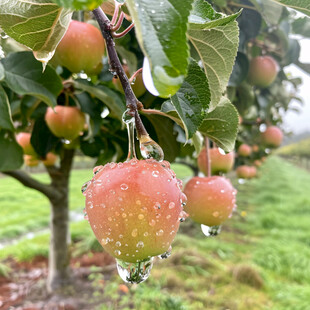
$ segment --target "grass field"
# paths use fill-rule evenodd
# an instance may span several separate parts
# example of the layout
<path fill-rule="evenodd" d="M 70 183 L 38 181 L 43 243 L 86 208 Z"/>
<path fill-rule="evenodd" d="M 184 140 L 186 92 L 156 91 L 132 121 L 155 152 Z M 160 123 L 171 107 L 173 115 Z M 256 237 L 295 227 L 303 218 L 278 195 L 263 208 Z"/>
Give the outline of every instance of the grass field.
<path fill-rule="evenodd" d="M 173 244 L 172 256 L 168 260 L 157 261 L 148 280 L 140 285 L 131 287 L 128 294 L 120 295 L 118 290 L 121 280 L 116 276 L 105 282 L 104 290 L 98 284 L 98 293 L 107 301 L 98 309 L 122 309 L 165 310 L 183 309 L 194 310 L 204 309 L 217 310 L 223 309 L 238 310 L 310 310 L 310 174 L 276 157 L 269 159 L 260 172 L 261 177 L 238 186 L 238 213 L 224 225 L 222 233 L 215 238 L 206 238 L 201 232 L 199 227 L 188 219 L 182 225 L 181 230 Z M 2 236 L 6 236 L 12 226 L 30 226 L 33 220 L 41 218 L 47 221 L 48 205 L 44 206 L 44 200 L 34 192 L 18 187 L 18 183 L 5 179 L 0 179 L 1 195 L 1 210 L 4 202 L 5 217 L 2 213 L 0 225 Z M 48 255 L 48 234 L 43 234 L 31 240 L 23 240 L 19 244 L 6 247 L 0 251 L 0 259 L 11 255 L 20 260 L 30 259 L 36 254 Z M 73 240 L 80 240 L 74 250 L 82 252 L 96 247 L 96 243 L 86 221 L 71 224 Z M 89 173 L 81 170 L 73 172 L 71 192 L 71 209 L 82 210 L 83 198 L 80 194 L 80 184 L 91 177 Z M 92 277 L 95 286 L 105 276 L 97 274 Z M 28 203 L 16 200 L 15 196 L 22 197 L 21 190 Z M 180 170 L 179 177 L 185 177 L 188 171 Z M 7 199 L 6 190 L 9 190 L 9 199 Z M 24 221 L 27 214 L 30 221 Z"/>

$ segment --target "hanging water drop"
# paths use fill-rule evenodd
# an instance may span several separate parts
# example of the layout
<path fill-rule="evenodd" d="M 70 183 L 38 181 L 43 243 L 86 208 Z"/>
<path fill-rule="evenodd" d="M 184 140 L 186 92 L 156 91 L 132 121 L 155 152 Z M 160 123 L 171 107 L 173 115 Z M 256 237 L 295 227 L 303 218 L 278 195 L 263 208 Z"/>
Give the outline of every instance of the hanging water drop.
<path fill-rule="evenodd" d="M 161 162 L 164 158 L 164 154 L 162 148 L 153 140 L 147 135 L 146 135 L 139 137 L 140 143 L 140 150 L 141 154 L 144 159 L 148 159 L 152 158 L 156 160 Z"/>
<path fill-rule="evenodd" d="M 124 281 L 128 283 L 140 283 L 144 281 L 149 277 L 153 264 L 153 258 L 140 262 L 134 263 L 125 262 L 121 260 L 116 259 L 117 265 L 117 269 L 120 276 L 123 280 Z"/>
<path fill-rule="evenodd" d="M 82 185 L 81 190 L 82 193 L 85 197 L 86 195 L 86 191 L 88 187 L 91 183 L 91 181 L 87 181 L 89 182 L 86 182 Z"/>
<path fill-rule="evenodd" d="M 125 161 L 129 161 L 132 159 L 136 159 L 135 146 L 135 122 L 134 117 L 129 114 L 129 110 L 127 109 L 123 114 L 122 119 L 125 124 L 126 124 L 128 135 L 128 143 L 129 143 L 128 147 L 128 151 L 127 160 Z"/>
<path fill-rule="evenodd" d="M 220 233 L 221 229 L 221 225 L 211 226 L 209 226 L 201 224 L 201 228 L 204 235 L 208 237 L 215 236 L 216 236 Z"/>
<path fill-rule="evenodd" d="M 89 218 L 85 207 L 83 210 L 84 219 L 88 221 L 89 221 Z"/>
<path fill-rule="evenodd" d="M 158 256 L 158 258 L 163 259 L 168 259 L 166 258 L 170 257 L 172 249 L 171 245 L 168 250 L 169 251 L 167 251 L 162 254 Z"/>

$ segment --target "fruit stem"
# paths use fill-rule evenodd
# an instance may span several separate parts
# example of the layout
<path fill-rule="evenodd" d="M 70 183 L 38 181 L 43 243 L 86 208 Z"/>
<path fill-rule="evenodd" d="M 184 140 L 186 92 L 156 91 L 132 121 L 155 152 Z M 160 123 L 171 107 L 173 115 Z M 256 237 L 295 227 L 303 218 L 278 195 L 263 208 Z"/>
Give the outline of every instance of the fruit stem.
<path fill-rule="evenodd" d="M 119 29 L 121 26 L 124 19 L 125 14 L 123 13 L 125 12 L 121 12 L 121 14 L 116 24 L 112 27 L 111 28 L 112 31 L 116 31 L 119 30 Z M 111 23 L 112 25 L 112 22 Z"/>
<path fill-rule="evenodd" d="M 112 36 L 115 38 L 120 38 L 124 36 L 128 33 L 129 33 L 130 30 L 134 27 L 134 23 L 133 23 L 128 27 L 123 31 L 124 32 L 118 33 L 112 32 Z"/>
<path fill-rule="evenodd" d="M 207 177 L 211 177 L 211 163 L 210 158 L 209 143 L 209 139 L 207 136 L 205 139 L 206 156 L 207 166 L 206 164 L 207 170 L 206 168 L 207 172 L 206 170 L 207 174 Z"/>
<path fill-rule="evenodd" d="M 111 21 L 111 25 L 113 25 L 114 26 L 117 20 L 119 12 L 119 8 L 120 8 L 122 4 L 118 3 L 116 3 L 113 16 Z"/>
<path fill-rule="evenodd" d="M 135 117 L 135 123 L 138 137 L 144 135 L 148 135 L 146 130 L 139 115 L 138 110 L 142 109 L 143 105 L 136 97 L 132 89 L 128 78 L 122 66 L 118 56 L 115 48 L 115 44 L 111 32 L 111 25 L 110 21 L 103 11 L 99 6 L 98 8 L 92 11 L 100 27 L 103 36 L 106 42 L 107 52 L 108 52 L 110 69 L 111 71 L 116 73 L 120 81 L 123 88 L 126 100 L 126 106 L 129 110 L 129 114 Z"/>
<path fill-rule="evenodd" d="M 142 68 L 138 69 L 129 79 L 129 82 L 132 84 L 137 75 L 142 72 Z"/>

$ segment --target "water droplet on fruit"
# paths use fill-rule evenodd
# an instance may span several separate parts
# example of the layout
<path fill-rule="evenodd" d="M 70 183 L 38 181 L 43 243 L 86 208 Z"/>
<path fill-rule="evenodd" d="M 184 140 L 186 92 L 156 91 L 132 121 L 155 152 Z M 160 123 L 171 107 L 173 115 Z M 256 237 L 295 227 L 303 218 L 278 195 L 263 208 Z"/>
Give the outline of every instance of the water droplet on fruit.
<path fill-rule="evenodd" d="M 91 183 L 91 181 L 87 181 L 89 182 L 86 182 L 82 185 L 81 190 L 82 193 L 85 197 L 86 195 L 86 191 L 88 187 Z"/>
<path fill-rule="evenodd" d="M 161 208 L 161 204 L 158 202 L 156 202 L 154 206 L 154 209 L 160 209 Z"/>
<path fill-rule="evenodd" d="M 108 244 L 110 241 L 110 239 L 108 238 L 102 238 L 101 241 L 101 243 L 103 246 Z"/>
<path fill-rule="evenodd" d="M 208 237 L 212 236 L 216 236 L 220 233 L 221 229 L 221 225 L 212 226 L 208 226 L 201 224 L 201 228 L 204 235 Z"/>
<path fill-rule="evenodd" d="M 143 234 L 146 238 L 148 236 L 148 232 L 146 232 Z"/>
<path fill-rule="evenodd" d="M 211 214 L 215 217 L 218 217 L 219 216 L 219 212 L 217 211 L 216 211 Z"/>
<path fill-rule="evenodd" d="M 155 220 L 151 219 L 153 220 L 150 220 L 149 225 L 151 226 L 155 226 L 156 223 Z"/>
<path fill-rule="evenodd" d="M 183 208 L 186 204 L 187 202 L 187 197 L 183 192 L 181 195 L 181 204 Z"/>
<path fill-rule="evenodd" d="M 88 221 L 89 221 L 89 218 L 85 207 L 83 211 L 84 219 Z"/>
<path fill-rule="evenodd" d="M 127 190 L 128 189 L 128 185 L 124 183 L 122 184 L 120 185 L 122 186 L 120 186 L 122 190 Z"/>
<path fill-rule="evenodd" d="M 147 135 L 145 135 L 140 137 L 140 150 L 141 154 L 144 159 L 148 159 L 152 158 L 158 161 L 163 161 L 164 157 L 164 154 L 162 148 L 153 140 Z"/>
<path fill-rule="evenodd" d="M 153 264 L 153 258 L 151 258 L 147 260 L 142 262 L 133 263 L 125 262 L 121 260 L 116 259 L 117 265 L 117 269 L 120 276 L 123 280 L 124 281 L 128 283 L 140 283 L 144 281 L 149 277 Z"/>
<path fill-rule="evenodd" d="M 122 246 L 121 245 L 121 242 L 118 241 L 114 244 L 118 247 Z"/>
<path fill-rule="evenodd" d="M 133 236 L 131 237 L 136 237 L 138 234 L 138 230 L 137 229 L 133 229 L 131 235 Z"/>
<path fill-rule="evenodd" d="M 139 241 L 136 245 L 137 248 L 143 248 L 144 246 L 144 245 L 143 241 Z"/>
<path fill-rule="evenodd" d="M 115 255 L 119 256 L 121 253 L 121 251 L 119 250 L 115 250 L 114 253 Z"/>
<path fill-rule="evenodd" d="M 87 207 L 89 207 L 91 209 L 94 207 L 92 202 L 90 201 L 87 202 Z"/>
<path fill-rule="evenodd" d="M 143 218 L 144 220 L 144 215 L 143 214 L 139 214 L 138 217 L 138 219 L 142 220 Z"/>
<path fill-rule="evenodd" d="M 162 254 L 158 256 L 158 258 L 163 259 L 168 259 L 166 258 L 170 257 L 172 249 L 171 245 L 168 250 L 169 251 L 167 251 Z"/>
<path fill-rule="evenodd" d="M 152 176 L 157 178 L 159 175 L 159 171 L 153 171 L 152 174 Z"/>
<path fill-rule="evenodd" d="M 169 205 L 169 209 L 173 209 L 175 207 L 175 203 L 174 202 L 170 202 Z"/>
<path fill-rule="evenodd" d="M 109 164 L 110 169 L 114 169 L 117 165 L 117 164 L 113 162 Z"/>
<path fill-rule="evenodd" d="M 158 236 L 162 236 L 164 233 L 164 232 L 161 228 L 160 230 L 156 232 L 157 237 Z"/>
<path fill-rule="evenodd" d="M 100 172 L 101 169 L 102 171 L 103 166 L 101 165 L 99 166 L 97 166 L 93 168 L 93 174 L 95 175 Z"/>

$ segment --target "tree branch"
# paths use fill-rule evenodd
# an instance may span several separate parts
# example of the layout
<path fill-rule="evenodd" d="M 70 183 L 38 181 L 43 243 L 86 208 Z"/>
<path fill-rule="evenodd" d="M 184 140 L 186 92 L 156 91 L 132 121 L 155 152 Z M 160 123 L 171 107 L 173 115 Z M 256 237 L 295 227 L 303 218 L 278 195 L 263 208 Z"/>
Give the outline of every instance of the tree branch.
<path fill-rule="evenodd" d="M 49 199 L 56 198 L 54 197 L 58 194 L 56 193 L 51 185 L 44 184 L 31 177 L 31 176 L 23 171 L 19 170 L 15 170 L 17 171 L 11 171 L 1 172 L 4 174 L 10 176 L 14 178 L 20 182 L 25 186 L 29 188 L 34 189 L 40 192 L 46 196 Z"/>

